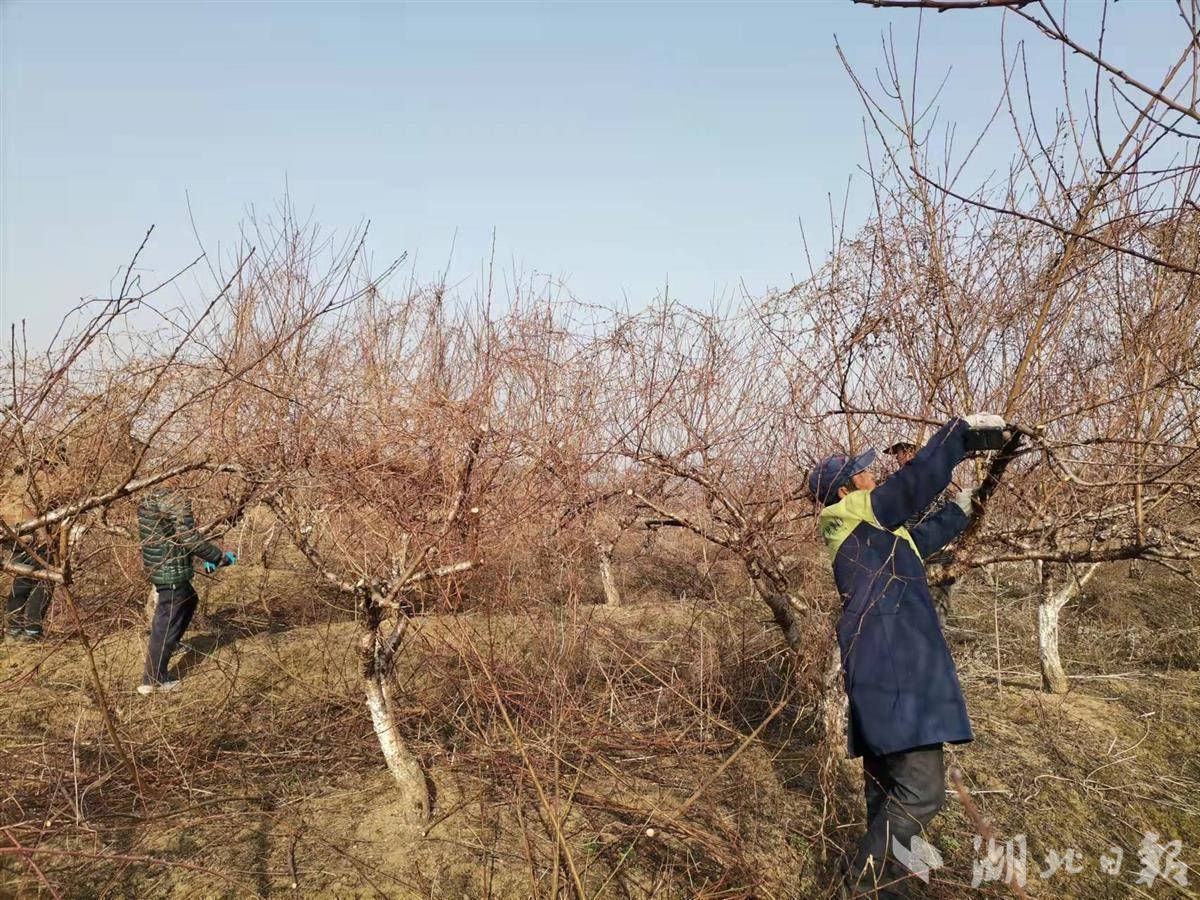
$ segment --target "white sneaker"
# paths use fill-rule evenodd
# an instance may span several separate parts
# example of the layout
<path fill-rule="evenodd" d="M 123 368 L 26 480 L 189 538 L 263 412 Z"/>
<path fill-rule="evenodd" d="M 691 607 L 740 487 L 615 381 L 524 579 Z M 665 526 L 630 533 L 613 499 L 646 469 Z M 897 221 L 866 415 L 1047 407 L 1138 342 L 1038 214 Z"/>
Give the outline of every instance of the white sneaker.
<path fill-rule="evenodd" d="M 137 693 L 141 695 L 146 696 L 156 693 L 170 693 L 179 691 L 181 688 L 181 683 L 178 679 L 161 683 L 141 684 L 137 687 Z"/>

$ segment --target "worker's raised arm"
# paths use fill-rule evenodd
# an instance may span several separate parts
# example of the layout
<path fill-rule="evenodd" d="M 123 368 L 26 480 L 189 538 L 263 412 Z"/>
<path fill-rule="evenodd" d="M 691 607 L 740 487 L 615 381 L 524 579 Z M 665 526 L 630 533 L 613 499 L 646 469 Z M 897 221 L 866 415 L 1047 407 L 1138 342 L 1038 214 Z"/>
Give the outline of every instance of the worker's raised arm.
<path fill-rule="evenodd" d="M 890 530 L 900 527 L 909 519 L 923 510 L 949 485 L 953 471 L 966 454 L 965 437 L 968 430 L 967 421 L 956 417 L 938 430 L 912 459 L 884 482 L 870 492 L 872 508 L 880 525 Z"/>
<path fill-rule="evenodd" d="M 961 534 L 966 528 L 970 520 L 968 516 L 956 502 L 950 502 L 935 514 L 921 521 L 918 525 L 909 527 L 908 530 L 917 548 L 918 553 L 923 560 L 940 550 Z"/>

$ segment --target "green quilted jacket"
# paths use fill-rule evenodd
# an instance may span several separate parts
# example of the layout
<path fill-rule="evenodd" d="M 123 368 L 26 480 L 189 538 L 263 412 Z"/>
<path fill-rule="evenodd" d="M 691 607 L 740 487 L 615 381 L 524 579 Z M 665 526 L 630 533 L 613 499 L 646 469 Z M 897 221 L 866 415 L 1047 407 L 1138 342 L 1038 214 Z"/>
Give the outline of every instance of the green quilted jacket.
<path fill-rule="evenodd" d="M 156 586 L 172 586 L 191 580 L 194 574 L 191 556 L 195 555 L 213 563 L 220 563 L 223 555 L 219 546 L 203 540 L 196 528 L 189 500 L 171 489 L 148 494 L 140 503 L 138 509 L 139 531 L 143 564 L 151 582 Z"/>

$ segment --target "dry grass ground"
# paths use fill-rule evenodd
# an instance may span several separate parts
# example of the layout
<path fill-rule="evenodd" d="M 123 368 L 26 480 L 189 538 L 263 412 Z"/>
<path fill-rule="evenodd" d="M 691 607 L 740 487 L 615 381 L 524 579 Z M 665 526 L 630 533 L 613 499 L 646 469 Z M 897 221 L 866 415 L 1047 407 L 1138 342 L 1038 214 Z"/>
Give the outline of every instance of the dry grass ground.
<path fill-rule="evenodd" d="M 186 691 L 172 698 L 140 699 L 134 694 L 146 638 L 131 613 L 98 642 L 97 655 L 123 734 L 132 746 L 148 792 L 143 805 L 104 740 L 78 644 L 63 635 L 41 646 L 5 644 L 0 654 L 0 836 L 37 852 L 0 855 L 0 895 L 49 895 L 48 884 L 70 897 L 361 896 L 453 898 L 569 896 L 576 877 L 589 897 L 828 897 L 836 852 L 854 839 L 863 816 L 855 763 L 844 764 L 834 796 L 826 800 L 819 779 L 820 750 L 796 705 L 787 703 L 778 640 L 754 604 L 682 577 L 619 610 L 586 603 L 424 616 L 410 638 L 399 675 L 407 739 L 419 750 L 436 791 L 434 820 L 424 834 L 400 828 L 354 672 L 353 625 L 333 606 L 307 617 L 280 613 L 286 594 L 313 590 L 293 577 L 246 564 L 203 586 L 204 606 L 181 659 Z M 1180 586 L 1155 580 L 1132 581 L 1118 570 L 1067 613 L 1064 646 L 1073 691 L 1059 698 L 1039 693 L 1032 639 L 1032 608 L 1018 589 L 971 582 L 960 594 L 950 633 L 976 729 L 977 741 L 951 752 L 986 816 L 1004 836 L 1026 835 L 1030 893 L 1036 897 L 1170 896 L 1173 888 L 1137 886 L 1137 849 L 1145 831 L 1181 841 L 1192 892 L 1200 887 L 1200 678 L 1196 620 L 1161 621 L 1162 595 Z M 947 862 L 925 894 L 937 898 L 1008 895 L 995 882 L 972 891 L 973 827 L 953 798 L 932 833 Z M 1083 871 L 1040 879 L 1048 850 L 1077 849 Z M 650 557 L 628 574 L 630 587 L 679 561 Z M 1121 875 L 1101 874 L 1097 858 L 1112 846 L 1125 848 Z M 756 740 L 745 738 L 775 708 L 782 709 Z"/>

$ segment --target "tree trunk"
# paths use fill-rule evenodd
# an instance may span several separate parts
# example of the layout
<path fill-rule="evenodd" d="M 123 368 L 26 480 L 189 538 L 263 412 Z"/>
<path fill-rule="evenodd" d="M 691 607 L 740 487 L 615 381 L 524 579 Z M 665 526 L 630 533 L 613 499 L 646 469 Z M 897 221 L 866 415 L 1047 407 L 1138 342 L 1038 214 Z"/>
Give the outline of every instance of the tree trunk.
<path fill-rule="evenodd" d="M 427 821 L 430 813 L 430 799 L 424 773 L 415 755 L 408 749 L 400 735 L 392 696 L 385 683 L 389 675 L 393 657 L 402 629 L 394 632 L 392 641 L 382 642 L 379 630 L 383 620 L 378 597 L 364 590 L 357 605 L 363 617 L 359 632 L 360 672 L 374 730 L 387 766 L 400 794 L 401 818 L 405 824 L 416 825 Z"/>
<path fill-rule="evenodd" d="M 755 561 L 748 561 L 753 591 L 770 609 L 796 662 L 800 662 L 805 645 L 803 632 L 813 635 L 820 634 L 819 615 L 817 611 L 802 605 L 786 592 L 786 584 L 781 577 L 771 578 Z M 817 703 L 822 731 L 833 759 L 845 758 L 847 751 L 848 698 L 845 692 L 840 648 L 835 635 L 829 656 L 821 672 Z"/>
<path fill-rule="evenodd" d="M 428 820 L 430 808 L 430 799 L 424 773 L 418 761 L 400 737 L 394 707 L 386 693 L 379 676 L 363 675 L 364 687 L 375 733 L 388 768 L 398 788 L 401 798 L 401 815 L 406 824 L 420 824 Z"/>
<path fill-rule="evenodd" d="M 788 590 L 786 579 L 768 572 L 754 557 L 744 559 L 750 577 L 751 587 L 756 597 L 764 602 L 771 611 L 774 619 L 781 631 L 790 650 L 798 656 L 803 646 L 800 621 Z"/>
<path fill-rule="evenodd" d="M 73 553 L 77 542 L 84 532 L 83 527 L 71 525 L 69 521 L 60 529 L 58 537 L 58 555 L 61 595 L 84 653 L 96 703 L 99 707 L 103 723 L 113 744 L 113 748 L 129 773 L 137 790 L 138 802 L 144 807 L 146 803 L 146 792 L 141 776 L 133 757 L 122 742 L 116 726 L 116 722 L 96 660 L 93 645 L 87 635 L 73 592 Z M 43 556 L 43 563 L 52 563 L 48 553 Z M 51 583 L 45 585 L 46 589 L 53 590 Z"/>
<path fill-rule="evenodd" d="M 1059 613 L 1062 607 L 1057 602 L 1056 595 L 1044 596 L 1038 607 L 1038 642 L 1043 691 L 1047 693 L 1062 694 L 1067 692 L 1068 684 L 1059 653 Z"/>
<path fill-rule="evenodd" d="M 845 691 L 840 647 L 835 636 L 832 644 L 830 657 L 824 673 L 822 701 L 821 700 L 822 725 L 828 750 L 835 759 L 845 758 L 848 751 L 847 733 L 848 711 L 848 698 Z"/>
<path fill-rule="evenodd" d="M 1080 576 L 1072 566 L 1068 572 L 1068 581 L 1056 590 L 1052 586 L 1052 573 L 1056 567 L 1046 564 L 1040 565 L 1041 599 L 1038 609 L 1038 642 L 1043 691 L 1047 693 L 1062 694 L 1068 691 L 1068 682 L 1059 653 L 1059 623 L 1061 610 L 1087 583 L 1099 567 L 1099 563 L 1091 563 Z"/>
<path fill-rule="evenodd" d="M 931 597 L 940 627 L 944 630 L 952 607 L 952 596 L 955 582 L 950 580 L 929 584 Z"/>
<path fill-rule="evenodd" d="M 599 557 L 600 575 L 607 605 L 617 607 L 621 605 L 621 595 L 617 584 L 613 567 L 614 551 L 614 543 L 598 541 L 596 545 Z"/>

